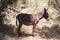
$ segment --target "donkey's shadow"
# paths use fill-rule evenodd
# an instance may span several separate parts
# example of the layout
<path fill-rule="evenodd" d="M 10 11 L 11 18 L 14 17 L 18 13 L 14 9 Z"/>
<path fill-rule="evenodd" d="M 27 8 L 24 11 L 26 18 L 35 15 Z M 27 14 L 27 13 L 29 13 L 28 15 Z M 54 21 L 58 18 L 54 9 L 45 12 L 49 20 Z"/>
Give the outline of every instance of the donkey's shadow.
<path fill-rule="evenodd" d="M 14 34 L 12 28 L 10 26 L 3 24 L 0 23 L 0 33 L 1 33 L 5 35 L 13 36 Z M 2 34 L 0 34 L 0 35 L 1 35 Z"/>

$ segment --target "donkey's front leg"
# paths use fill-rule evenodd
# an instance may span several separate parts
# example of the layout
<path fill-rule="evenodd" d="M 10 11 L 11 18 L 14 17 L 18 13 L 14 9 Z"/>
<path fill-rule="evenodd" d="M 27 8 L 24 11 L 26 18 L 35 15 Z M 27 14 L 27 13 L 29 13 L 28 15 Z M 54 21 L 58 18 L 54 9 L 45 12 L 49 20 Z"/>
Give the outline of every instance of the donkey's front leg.
<path fill-rule="evenodd" d="M 32 34 L 33 36 L 36 28 L 36 24 L 33 24 L 33 29 Z"/>

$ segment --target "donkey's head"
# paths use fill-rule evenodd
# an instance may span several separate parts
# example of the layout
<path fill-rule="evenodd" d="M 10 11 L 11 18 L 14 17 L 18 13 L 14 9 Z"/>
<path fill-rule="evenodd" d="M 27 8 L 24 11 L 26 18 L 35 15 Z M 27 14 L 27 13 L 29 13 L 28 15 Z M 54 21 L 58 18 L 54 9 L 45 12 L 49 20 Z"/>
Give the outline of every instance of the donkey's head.
<path fill-rule="evenodd" d="M 44 8 L 44 12 L 43 17 L 46 19 L 48 19 L 49 16 L 47 10 L 49 9 Z"/>
<path fill-rule="evenodd" d="M 38 13 L 38 16 L 39 20 L 43 18 L 48 19 L 49 15 L 48 17 L 48 11 L 47 13 L 48 8 L 47 10 L 45 7 L 43 11 Z"/>

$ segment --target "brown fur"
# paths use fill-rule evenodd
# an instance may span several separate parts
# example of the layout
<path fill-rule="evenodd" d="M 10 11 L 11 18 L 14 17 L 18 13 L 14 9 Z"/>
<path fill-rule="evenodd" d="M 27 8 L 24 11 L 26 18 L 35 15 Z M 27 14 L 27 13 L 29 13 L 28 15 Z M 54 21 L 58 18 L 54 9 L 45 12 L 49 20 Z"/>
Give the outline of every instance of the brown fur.
<path fill-rule="evenodd" d="M 48 14 L 46 9 L 44 9 L 44 12 L 40 12 L 36 14 L 30 14 L 22 13 L 18 15 L 17 15 L 16 19 L 18 20 L 19 24 L 18 29 L 18 33 L 20 37 L 21 35 L 20 30 L 22 26 L 22 24 L 29 25 L 33 25 L 33 30 L 32 34 L 34 35 L 33 31 L 34 32 L 35 31 L 37 23 L 40 22 L 38 21 L 44 17 L 46 20 L 48 18 Z M 17 22 L 16 21 L 16 23 L 17 23 Z"/>

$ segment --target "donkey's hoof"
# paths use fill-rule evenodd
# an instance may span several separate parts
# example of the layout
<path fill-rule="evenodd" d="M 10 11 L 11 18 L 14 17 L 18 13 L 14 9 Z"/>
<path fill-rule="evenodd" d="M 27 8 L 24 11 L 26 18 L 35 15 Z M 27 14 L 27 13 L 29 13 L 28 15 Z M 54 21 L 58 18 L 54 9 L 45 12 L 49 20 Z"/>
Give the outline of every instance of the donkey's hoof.
<path fill-rule="evenodd" d="M 35 36 L 38 35 L 36 34 L 38 33 L 35 33 L 31 35 Z"/>
<path fill-rule="evenodd" d="M 21 37 L 21 35 L 18 35 L 18 37 Z"/>
<path fill-rule="evenodd" d="M 32 34 L 32 36 L 36 36 L 36 34 Z"/>

